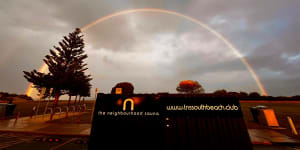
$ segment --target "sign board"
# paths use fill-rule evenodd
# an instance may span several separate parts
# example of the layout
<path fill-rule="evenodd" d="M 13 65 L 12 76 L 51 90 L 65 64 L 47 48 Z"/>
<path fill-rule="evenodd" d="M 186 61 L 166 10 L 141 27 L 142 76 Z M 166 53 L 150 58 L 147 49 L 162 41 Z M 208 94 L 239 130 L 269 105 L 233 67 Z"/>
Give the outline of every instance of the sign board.
<path fill-rule="evenodd" d="M 242 112 L 237 98 L 231 97 L 214 97 L 211 95 L 195 95 L 173 94 L 136 94 L 128 95 L 106 94 L 98 94 L 94 112 L 89 145 L 88 149 L 91 150 L 94 148 L 105 149 L 107 146 L 110 149 L 158 149 L 188 149 L 243 149 L 247 150 L 252 148 L 249 136 L 243 118 Z"/>
<path fill-rule="evenodd" d="M 275 113 L 273 109 L 264 109 L 262 110 L 263 112 L 266 123 L 264 123 L 268 126 L 275 127 L 279 127 L 279 124 L 276 117 Z"/>

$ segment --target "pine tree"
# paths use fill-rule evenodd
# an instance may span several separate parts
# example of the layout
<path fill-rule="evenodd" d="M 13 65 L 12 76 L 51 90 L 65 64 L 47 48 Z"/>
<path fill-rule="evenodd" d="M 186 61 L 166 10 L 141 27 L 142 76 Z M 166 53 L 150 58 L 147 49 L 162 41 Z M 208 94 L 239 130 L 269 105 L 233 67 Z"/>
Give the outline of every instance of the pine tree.
<path fill-rule="evenodd" d="M 88 56 L 84 52 L 84 43 L 83 36 L 80 29 L 76 28 L 74 32 L 68 34 L 68 36 L 64 36 L 61 42 L 59 42 L 59 46 L 54 46 L 54 50 L 50 49 L 50 54 L 45 56 L 43 60 L 48 67 L 49 73 L 46 74 L 38 72 L 35 70 L 28 72 L 24 71 L 24 76 L 29 82 L 33 83 L 35 88 L 40 89 L 41 87 L 45 87 L 49 89 L 52 88 L 54 89 L 53 94 L 55 97 L 54 106 L 56 106 L 59 98 L 62 95 L 67 94 L 71 95 L 74 94 L 78 95 L 84 93 L 80 90 L 89 91 L 91 87 L 89 81 L 92 80 L 91 75 L 85 75 L 84 71 L 88 69 L 84 61 Z"/>

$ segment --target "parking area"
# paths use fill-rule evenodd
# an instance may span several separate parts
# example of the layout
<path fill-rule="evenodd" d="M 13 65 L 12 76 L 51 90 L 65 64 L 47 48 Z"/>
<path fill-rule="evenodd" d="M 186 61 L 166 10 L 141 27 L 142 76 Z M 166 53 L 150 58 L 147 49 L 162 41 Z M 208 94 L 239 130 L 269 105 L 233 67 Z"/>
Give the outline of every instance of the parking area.
<path fill-rule="evenodd" d="M 32 150 L 86 150 L 88 145 L 88 137 L 59 136 L 55 136 L 30 134 L 18 133 L 0 132 L 0 149 L 11 150 L 29 149 Z"/>

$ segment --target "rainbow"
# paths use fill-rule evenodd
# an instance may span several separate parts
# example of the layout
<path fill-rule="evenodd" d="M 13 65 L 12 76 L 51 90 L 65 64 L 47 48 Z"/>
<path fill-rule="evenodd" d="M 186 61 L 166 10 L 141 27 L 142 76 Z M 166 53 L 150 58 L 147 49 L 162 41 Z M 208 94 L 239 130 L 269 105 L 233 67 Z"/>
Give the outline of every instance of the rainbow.
<path fill-rule="evenodd" d="M 115 17 L 132 13 L 143 12 L 149 12 L 162 13 L 166 14 L 173 15 L 183 18 L 201 26 L 203 28 L 207 30 L 219 39 L 223 41 L 242 62 L 250 73 L 253 79 L 254 79 L 258 86 L 262 95 L 267 96 L 268 96 L 268 94 L 258 76 L 254 70 L 244 57 L 242 55 L 237 48 L 235 48 L 233 44 L 232 44 L 222 35 L 212 28 L 196 19 L 177 12 L 163 9 L 149 8 L 141 8 L 137 9 L 133 9 L 125 10 L 117 12 L 111 14 L 100 18 L 88 24 L 81 28 L 82 32 L 92 27 L 97 24 Z M 33 90 L 32 87 L 32 82 L 28 87 L 25 94 L 29 96 L 31 95 Z M 43 64 L 39 71 L 41 72 L 45 72 L 47 68 L 47 64 Z"/>

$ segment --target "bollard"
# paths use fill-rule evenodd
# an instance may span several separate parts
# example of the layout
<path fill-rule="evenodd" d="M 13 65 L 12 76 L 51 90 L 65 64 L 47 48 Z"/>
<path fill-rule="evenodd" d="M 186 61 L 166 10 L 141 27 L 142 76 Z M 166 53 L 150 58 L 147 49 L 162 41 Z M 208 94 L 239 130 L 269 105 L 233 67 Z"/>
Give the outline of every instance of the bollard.
<path fill-rule="evenodd" d="M 15 123 L 14 121 L 14 126 L 15 126 L 20 115 L 20 112 L 18 112 L 16 116 Z"/>
<path fill-rule="evenodd" d="M 298 135 L 298 133 L 292 120 L 290 116 L 287 117 L 291 130 L 292 130 L 292 134 L 294 135 Z"/>

